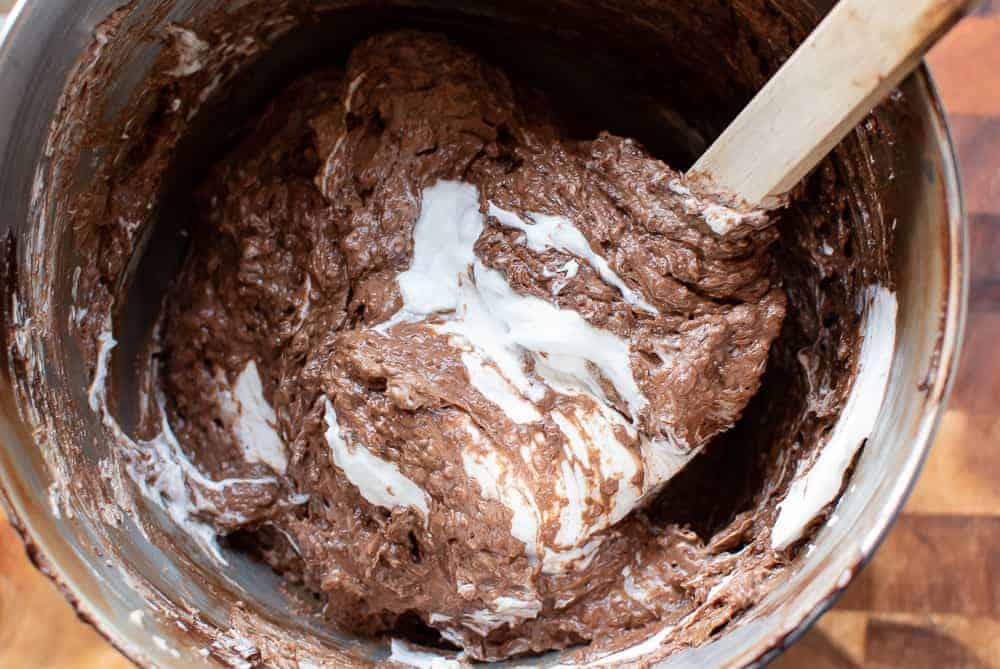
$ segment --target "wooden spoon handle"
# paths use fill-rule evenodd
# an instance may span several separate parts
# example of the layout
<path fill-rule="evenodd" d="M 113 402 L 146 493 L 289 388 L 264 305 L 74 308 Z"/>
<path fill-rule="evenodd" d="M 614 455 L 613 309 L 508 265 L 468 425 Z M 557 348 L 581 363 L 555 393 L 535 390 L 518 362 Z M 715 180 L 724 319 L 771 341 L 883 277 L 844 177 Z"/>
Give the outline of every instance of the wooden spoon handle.
<path fill-rule="evenodd" d="M 974 0 L 840 0 L 823 21 L 694 166 L 690 172 L 707 174 L 720 187 L 752 204 L 771 205 L 791 189 L 829 153 L 908 73 L 915 69 L 926 50 L 978 2 Z"/>

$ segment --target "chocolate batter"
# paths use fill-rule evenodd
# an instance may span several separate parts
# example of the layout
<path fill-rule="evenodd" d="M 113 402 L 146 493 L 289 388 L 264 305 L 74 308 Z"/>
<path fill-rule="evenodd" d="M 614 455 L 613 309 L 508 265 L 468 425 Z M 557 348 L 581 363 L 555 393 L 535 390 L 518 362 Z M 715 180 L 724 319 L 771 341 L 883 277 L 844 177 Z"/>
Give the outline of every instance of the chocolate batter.
<path fill-rule="evenodd" d="M 121 149 L 73 210 L 82 248 L 98 260 L 78 273 L 80 307 L 70 322 L 95 372 L 89 401 L 116 438 L 126 469 L 146 497 L 158 502 L 211 553 L 216 538 L 261 557 L 291 583 L 315 594 L 327 619 L 342 630 L 462 649 L 473 659 L 495 659 L 588 643 L 598 658 L 652 638 L 657 655 L 704 642 L 755 606 L 779 579 L 800 544 L 773 546 L 771 532 L 780 502 L 799 466 L 812 462 L 844 405 L 857 366 L 859 307 L 866 285 L 887 281 L 888 230 L 881 215 L 867 217 L 874 191 L 867 172 L 881 144 L 843 148 L 778 212 L 762 212 L 712 193 L 707 184 L 674 171 L 633 140 L 594 131 L 553 94 L 516 79 L 438 34 L 407 31 L 375 35 L 355 48 L 344 67 L 316 68 L 272 98 L 216 165 L 197 164 L 197 197 L 182 226 L 193 237 L 184 267 L 160 313 L 137 439 L 121 428 L 104 377 L 118 333 L 123 292 L 151 221 L 177 183 L 186 137 L 202 105 L 225 87 L 240 55 L 261 47 L 240 31 L 250 24 L 277 32 L 307 20 L 274 3 L 253 3 L 254 22 L 219 14 L 197 32 L 177 25 L 166 30 L 160 65 L 123 124 L 87 141 Z M 712 38 L 732 37 L 739 57 L 738 82 L 749 91 L 760 85 L 798 34 L 757 1 L 738 5 L 733 25 L 712 9 Z M 709 132 L 732 111 L 717 105 L 692 122 Z M 666 3 L 657 21 L 685 20 L 695 8 Z M 727 65 L 702 86 L 714 97 Z M 678 39 L 704 38 L 697 20 Z M 768 39 L 751 38 L 732 26 L 745 24 Z M 886 132 L 872 119 L 863 137 Z"/>
<path fill-rule="evenodd" d="M 627 139 L 605 134 L 591 141 L 568 141 L 542 93 L 519 89 L 502 72 L 437 35 L 398 31 L 369 39 L 354 50 L 345 70 L 316 73 L 294 84 L 272 103 L 245 141 L 213 169 L 200 190 L 195 248 L 166 308 L 162 342 L 163 385 L 173 431 L 196 465 L 214 479 L 276 477 L 275 485 L 219 492 L 209 519 L 224 535 L 240 530 L 273 566 L 325 597 L 328 616 L 342 628 L 367 633 L 389 632 L 413 616 L 479 660 L 558 648 L 686 613 L 706 596 L 695 585 L 728 558 L 681 529 L 665 531 L 648 520 L 643 505 L 714 436 L 734 425 L 756 390 L 786 309 L 770 249 L 778 234 L 766 214 L 698 195 L 700 188 Z M 295 491 L 301 504 L 276 504 L 275 488 Z"/>

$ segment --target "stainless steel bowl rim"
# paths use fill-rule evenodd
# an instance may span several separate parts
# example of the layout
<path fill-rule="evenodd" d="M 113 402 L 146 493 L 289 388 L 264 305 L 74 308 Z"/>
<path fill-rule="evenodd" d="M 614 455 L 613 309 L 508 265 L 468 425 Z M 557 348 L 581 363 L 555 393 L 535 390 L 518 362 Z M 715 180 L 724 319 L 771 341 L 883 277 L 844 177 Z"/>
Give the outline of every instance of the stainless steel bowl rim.
<path fill-rule="evenodd" d="M 921 64 L 913 76 L 931 103 L 932 121 L 939 145 L 943 147 L 942 172 L 947 203 L 948 249 L 950 260 L 946 302 L 948 307 L 938 345 L 938 361 L 935 386 L 931 389 L 933 402 L 921 419 L 916 445 L 893 483 L 892 503 L 876 524 L 876 530 L 851 568 L 851 579 L 841 579 L 803 615 L 786 625 L 786 631 L 757 641 L 743 666 L 756 667 L 765 665 L 806 632 L 842 595 L 855 575 L 867 564 L 901 512 L 925 462 L 954 384 L 965 327 L 969 288 L 968 224 L 964 207 L 957 161 L 945 113 L 935 85 L 926 64 Z M 142 648 L 128 643 L 127 638 L 118 631 L 121 621 L 113 620 L 86 601 L 73 579 L 51 563 L 26 522 L 20 500 L 14 495 L 6 471 L 0 471 L 0 499 L 11 523 L 25 542 L 27 555 L 40 571 L 53 580 L 81 618 L 92 626 L 124 655 L 140 666 L 155 666 Z M 11 43 L 10 36 L 20 25 L 29 20 L 31 0 L 18 0 L 0 31 L 0 61 L 6 60 Z"/>

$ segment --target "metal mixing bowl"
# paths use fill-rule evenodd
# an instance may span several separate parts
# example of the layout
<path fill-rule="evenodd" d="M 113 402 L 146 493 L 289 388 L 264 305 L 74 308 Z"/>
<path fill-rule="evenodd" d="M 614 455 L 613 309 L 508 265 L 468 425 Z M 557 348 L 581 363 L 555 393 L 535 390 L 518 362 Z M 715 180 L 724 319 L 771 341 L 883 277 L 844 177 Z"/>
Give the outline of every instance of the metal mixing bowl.
<path fill-rule="evenodd" d="M 4 252 L 2 322 L 4 341 L 16 340 L 33 354 L 27 360 L 8 346 L 0 357 L 0 481 L 11 520 L 20 529 L 35 563 L 59 584 L 80 613 L 129 657 L 144 665 L 187 667 L 210 665 L 213 659 L 235 665 L 261 656 L 240 639 L 224 637 L 235 615 L 253 617 L 259 626 L 290 632 L 304 650 L 270 648 L 295 667 L 295 659 L 322 656 L 332 663 L 347 662 L 347 655 L 323 655 L 315 649 L 352 646 L 376 660 L 386 657 L 385 646 L 345 639 L 315 622 L 287 616 L 280 580 L 260 565 L 234 554 L 224 574 L 193 557 L 143 538 L 130 523 L 110 530 L 101 515 L 49 503 L 54 473 L 73 486 L 88 484 L 77 467 L 96 463 L 103 447 L 96 422 L 86 407 L 87 376 L 78 353 L 39 332 L 49 326 L 62 334 L 71 282 L 67 270 L 77 265 L 63 210 L 47 207 L 40 171 L 51 123 L 71 69 L 91 40 L 94 26 L 120 4 L 120 0 L 23 0 L 10 17 L 0 48 L 0 231 Z M 924 67 L 902 86 L 912 121 L 899 138 L 899 190 L 906 194 L 906 215 L 898 227 L 895 258 L 899 307 L 896 350 L 888 392 L 874 433 L 857 464 L 848 492 L 838 504 L 837 522 L 824 527 L 781 584 L 748 616 L 709 644 L 669 657 L 665 667 L 743 666 L 764 663 L 788 645 L 830 606 L 873 552 L 899 512 L 926 455 L 951 384 L 962 333 L 968 275 L 966 229 L 956 166 L 941 106 Z M 133 59 L 117 70 L 113 85 L 122 97 L 140 82 L 155 53 L 155 44 L 139 42 Z M 44 431 L 34 402 L 74 417 L 53 434 Z M 174 1 L 158 20 L 183 20 L 209 4 L 199 0 Z M 396 4 L 468 7 L 491 4 L 411 0 Z M 616 3 L 645 11 L 658 3 L 652 0 Z M 171 606 L 185 610 L 186 623 L 162 612 Z M 557 653 L 530 662 L 540 666 L 559 662 Z M 831 3 L 802 0 L 797 4 L 822 9 Z M 80 451 L 84 460 L 69 462 L 67 448 Z"/>

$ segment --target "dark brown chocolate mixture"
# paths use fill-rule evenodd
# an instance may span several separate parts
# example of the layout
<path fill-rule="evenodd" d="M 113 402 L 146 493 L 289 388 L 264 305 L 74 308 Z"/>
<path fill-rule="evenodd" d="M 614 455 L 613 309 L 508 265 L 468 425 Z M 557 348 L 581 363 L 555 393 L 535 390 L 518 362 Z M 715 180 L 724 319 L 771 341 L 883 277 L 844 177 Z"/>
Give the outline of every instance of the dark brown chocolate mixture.
<path fill-rule="evenodd" d="M 223 531 L 263 532 L 265 560 L 328 599 L 327 613 L 340 627 L 368 633 L 389 632 L 412 613 L 481 660 L 557 648 L 684 614 L 704 596 L 698 587 L 720 571 L 718 551 L 679 531 L 665 534 L 638 511 L 615 525 L 591 519 L 596 531 L 559 539 L 568 522 L 558 511 L 568 504 L 561 467 L 575 462 L 570 435 L 603 428 L 631 433 L 608 437 L 631 459 L 642 461 L 640 437 L 672 436 L 645 448 L 688 451 L 733 425 L 758 386 L 771 343 L 780 329 L 785 303 L 768 249 L 778 236 L 764 215 L 750 211 L 722 236 L 711 231 L 703 202 L 691 196 L 682 178 L 630 141 L 605 134 L 593 142 L 564 142 L 541 95 L 517 94 L 504 74 L 437 36 L 403 31 L 370 39 L 353 52 L 345 71 L 310 75 L 277 98 L 240 147 L 218 165 L 202 187 L 194 252 L 167 306 L 163 335 L 164 385 L 176 434 L 199 466 L 216 478 L 258 478 L 272 473 L 264 462 L 246 463 L 225 395 L 253 362 L 290 458 L 281 483 L 309 500 L 300 506 L 275 505 L 274 490 L 221 496 L 213 522 Z M 423 320 L 376 329 L 404 307 L 397 278 L 412 265 L 414 228 L 429 190 L 443 179 L 478 186 L 480 211 L 538 212 L 570 219 L 648 307 L 632 305 L 582 257 L 525 244 L 525 233 L 490 218 L 474 249 L 484 266 L 498 270 L 514 290 L 581 315 L 592 327 L 630 342 L 630 369 L 648 402 L 635 416 L 636 430 L 585 392 L 557 392 L 553 383 L 526 410 L 535 417 L 515 421 L 471 382 L 463 358 L 474 335 L 458 343 Z M 336 456 L 329 439 L 331 416 L 348 442 L 397 467 L 421 491 L 418 504 L 406 506 L 402 489 L 380 503 Z M 657 491 L 649 463 L 616 477 L 593 461 L 606 446 L 597 433 L 576 477 L 592 478 L 584 515 L 610 515 L 621 488 Z M 512 485 L 504 476 L 519 477 L 542 512 L 537 531 L 546 557 L 511 534 L 512 512 L 489 487 Z M 494 483 L 480 481 L 463 461 L 480 452 L 487 468 L 509 469 Z M 607 376 L 595 374 L 615 409 L 628 416 L 630 408 Z M 380 476 L 369 463 L 356 477 Z"/>
<path fill-rule="evenodd" d="M 634 142 L 608 133 L 581 141 L 546 97 L 439 35 L 402 31 L 372 37 L 353 50 L 345 68 L 313 72 L 285 89 L 243 130 L 241 141 L 208 171 L 196 193 L 190 255 L 163 311 L 158 362 L 169 422 L 187 456 L 211 479 L 243 481 L 227 487 L 184 481 L 202 499 L 198 518 L 322 597 L 325 615 L 340 628 L 368 634 L 429 630 L 478 659 L 494 659 L 599 640 L 606 649 L 644 638 L 648 624 L 676 626 L 663 648 L 700 644 L 760 599 L 790 557 L 769 549 L 774 509 L 799 457 L 807 457 L 822 430 L 836 417 L 849 385 L 857 335 L 854 301 L 866 277 L 884 272 L 883 250 L 856 259 L 854 243 L 876 248 L 883 221 L 856 230 L 846 184 L 863 200 L 870 176 L 851 172 L 869 161 L 845 154 L 824 165 L 776 219 L 711 198 Z M 402 287 L 414 263 L 418 221 L 427 199 L 471 194 L 482 228 L 473 240 L 477 266 L 458 283 L 469 289 L 498 276 L 515 297 L 580 316 L 583 329 L 625 344 L 640 403 L 596 353 L 572 383 L 559 375 L 554 351 L 521 350 L 523 373 L 541 394 L 518 390 L 514 409 L 497 401 L 481 378 L 514 382 L 494 359 L 475 367 L 476 337 L 455 335 L 455 312 L 418 313 Z M 105 326 L 107 286 L 118 285 L 146 204 L 156 200 L 183 123 L 174 116 L 204 94 L 203 63 L 214 40 L 180 28 L 169 33 L 165 78 L 144 139 L 80 212 L 85 239 L 99 242 L 101 264 L 85 270 L 80 292 L 96 298 L 79 331 L 88 348 Z M 530 227 L 560 217 L 577 229 L 599 261 L 550 243 L 540 249 L 507 215 Z M 534 497 L 536 545 L 515 530 L 525 497 Z M 708 443 L 707 450 L 668 483 L 656 453 L 683 464 Z M 570 480 L 585 492 L 577 521 L 565 516 Z M 631 464 L 605 464 L 600 445 L 617 443 Z M 574 452 L 573 434 L 583 434 L 584 453 Z M 584 528 L 562 536 L 571 521 Z"/>

